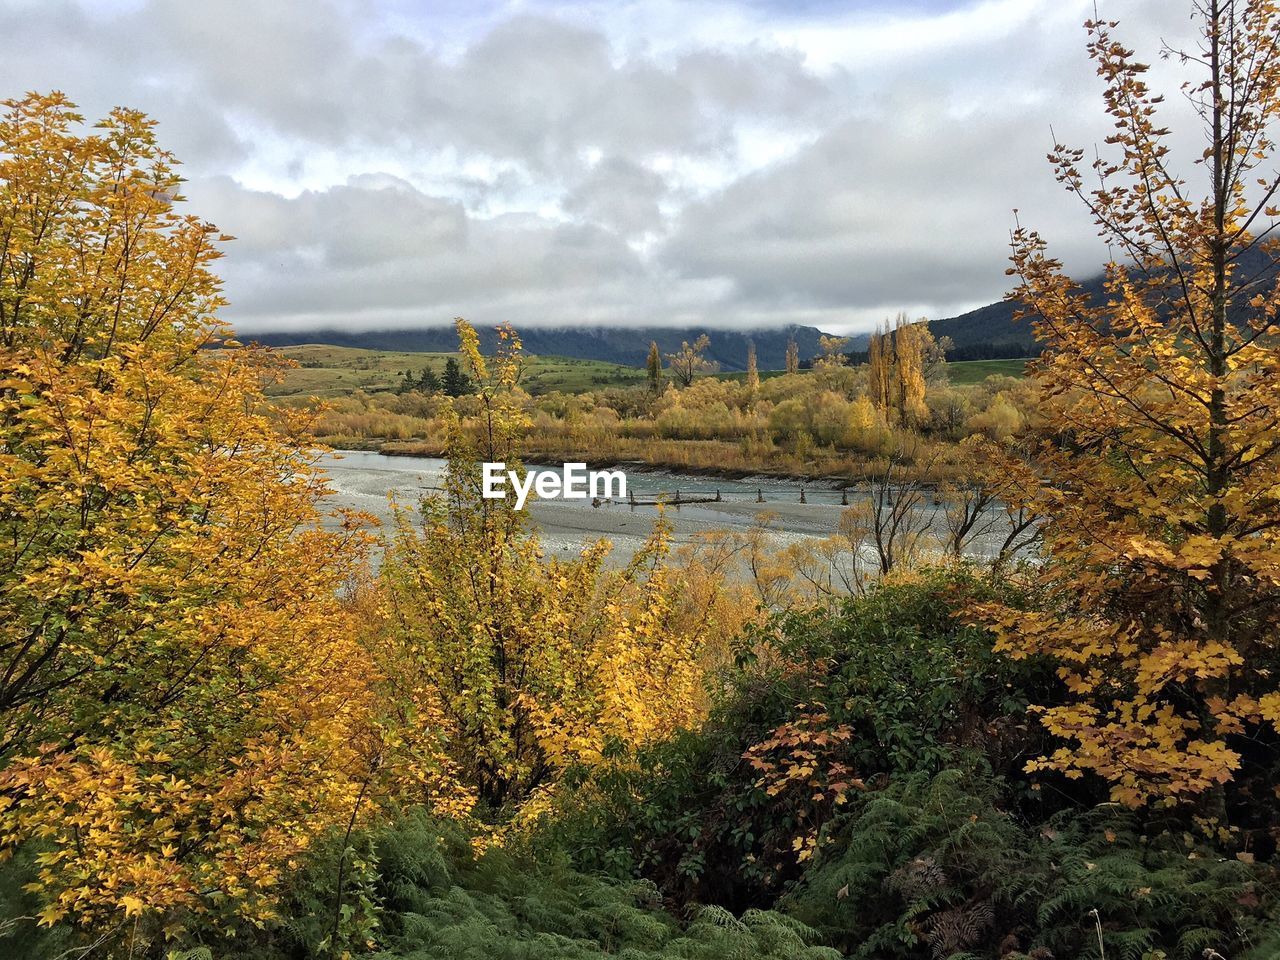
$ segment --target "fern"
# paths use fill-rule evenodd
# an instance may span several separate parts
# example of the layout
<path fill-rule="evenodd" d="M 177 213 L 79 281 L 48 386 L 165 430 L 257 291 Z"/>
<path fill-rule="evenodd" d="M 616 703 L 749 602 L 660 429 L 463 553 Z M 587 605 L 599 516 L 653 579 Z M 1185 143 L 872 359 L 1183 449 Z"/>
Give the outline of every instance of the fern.
<path fill-rule="evenodd" d="M 1000 809 L 1000 782 L 952 769 L 935 777 L 908 777 L 854 803 L 846 824 L 804 879 L 782 902 L 782 907 L 821 932 L 834 945 L 865 960 L 944 958 L 963 952 L 989 958 L 1044 949 L 1059 957 L 1097 958 L 1097 933 L 1090 911 L 1098 910 L 1110 960 L 1139 960 L 1160 950 L 1171 960 L 1201 960 L 1207 948 L 1234 959 L 1275 927 L 1260 908 L 1277 902 L 1274 875 L 1269 869 L 1225 859 L 1162 836 L 1145 837 L 1136 815 L 1107 806 L 1087 811 L 1067 811 L 1040 825 L 1024 824 Z"/>

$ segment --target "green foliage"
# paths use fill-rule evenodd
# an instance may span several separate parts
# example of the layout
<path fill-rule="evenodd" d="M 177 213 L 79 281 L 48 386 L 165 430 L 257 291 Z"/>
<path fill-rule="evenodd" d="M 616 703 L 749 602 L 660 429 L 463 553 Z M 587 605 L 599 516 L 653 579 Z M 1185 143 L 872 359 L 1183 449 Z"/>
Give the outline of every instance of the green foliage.
<path fill-rule="evenodd" d="M 963 568 L 917 573 L 907 580 L 882 583 L 866 595 L 847 599 L 833 612 L 821 609 L 788 613 L 748 637 L 738 657 L 743 666 L 760 672 L 751 682 L 790 703 L 819 702 L 828 710 L 833 725 L 850 725 L 854 731 L 850 760 L 860 776 L 943 769 L 958 748 L 979 751 L 999 773 L 1015 767 L 1034 733 L 1024 719 L 1029 695 L 1052 688 L 1052 678 L 1043 665 L 1033 661 L 1014 663 L 992 652 L 990 635 L 960 621 L 956 611 L 998 595 L 1011 606 L 1026 603 L 1010 589 Z M 772 648 L 781 661 L 761 668 L 758 650 Z"/>
<path fill-rule="evenodd" d="M 9 859 L 0 864 L 0 957 L 20 957 L 32 960 L 44 960 L 66 954 L 74 948 L 78 942 L 74 931 L 67 924 L 51 928 L 37 926 L 36 915 L 43 905 L 35 893 L 24 890 L 24 886 L 34 880 L 36 875 L 35 858 L 38 852 L 35 845 L 29 844 L 18 848 Z"/>
<path fill-rule="evenodd" d="M 949 957 L 1095 958 L 1099 922 L 1108 958 L 1199 958 L 1207 948 L 1234 960 L 1275 934 L 1277 893 L 1274 869 L 1229 858 L 1174 813 L 1142 817 L 1096 802 L 1097 795 L 1035 789 L 1021 771 L 1025 758 L 1040 750 L 1025 704 L 1053 684 L 1043 665 L 997 658 L 985 633 L 959 623 L 953 611 L 997 594 L 1013 605 L 1034 601 L 962 571 L 946 571 L 882 585 L 834 610 L 786 615 L 748 638 L 708 726 L 619 761 L 579 785 L 541 839 L 547 849 L 572 849 L 579 867 L 623 876 L 636 873 L 654 880 L 669 900 L 779 909 L 819 930 L 827 942 L 852 956 L 877 960 Z M 785 773 L 789 746 L 793 766 L 814 790 L 781 789 L 750 760 L 764 756 Z M 838 769 L 866 787 L 832 806 L 829 771 Z M 831 736 L 815 740 L 814 717 Z"/>
<path fill-rule="evenodd" d="M 838 960 L 839 954 L 816 945 L 816 933 L 793 918 L 760 910 L 737 917 L 716 905 L 695 910 L 687 925 L 663 909 L 656 889 L 647 882 L 609 880 L 575 871 L 554 855 L 536 864 L 526 856 L 496 848 L 477 856 L 464 832 L 418 812 L 377 833 L 367 862 L 376 865 L 372 886 L 380 903 L 376 957 L 386 960 L 587 960 L 609 956 L 636 960 L 749 958 L 753 960 Z M 337 868 L 335 847 L 318 855 L 300 882 L 285 931 L 249 950 L 242 945 L 233 955 L 268 960 L 287 957 L 321 957 L 361 951 L 354 941 L 332 946 L 322 935 L 333 917 L 332 879 Z"/>
<path fill-rule="evenodd" d="M 1237 957 L 1269 929 L 1265 908 L 1275 909 L 1277 891 L 1275 871 L 1224 858 L 1192 836 L 1163 832 L 1114 805 L 1060 812 L 1041 824 L 1028 823 L 1007 809 L 1001 780 L 950 770 L 933 777 L 911 776 L 855 800 L 844 827 L 831 836 L 818 862 L 782 903 L 788 912 L 821 930 L 852 957 L 881 960 L 964 955 L 994 958 L 1014 953 L 1082 959 L 1098 957 L 1098 923 L 1108 957 L 1140 959 L 1162 950 L 1169 959 L 1209 956 L 1208 948 L 1225 957 Z"/>
<path fill-rule="evenodd" d="M 448 397 L 458 397 L 473 392 L 473 386 L 468 376 L 463 371 L 458 361 L 451 357 L 446 360 L 443 377 L 441 382 L 443 391 Z"/>
<path fill-rule="evenodd" d="M 388 886 L 388 957 L 452 960 L 507 958 L 514 960 L 562 960 L 620 955 L 638 960 L 663 957 L 712 958 L 816 958 L 837 956 L 833 952 L 812 946 L 813 932 L 787 917 L 758 911 L 739 919 L 719 907 L 704 908 L 685 929 L 661 909 L 656 890 L 643 882 L 612 882 L 581 874 L 557 864 L 534 865 L 498 849 L 474 859 L 448 839 L 431 844 L 431 825 L 418 820 L 387 836 L 383 878 Z"/>
<path fill-rule="evenodd" d="M 715 901 L 740 909 L 768 905 L 800 875 L 807 850 L 840 808 L 830 791 L 817 803 L 815 790 L 780 789 L 744 758 L 757 745 L 776 742 L 779 730 L 811 729 L 811 716 L 821 710 L 833 735 L 830 744 L 798 743 L 795 754 L 800 769 L 816 764 L 814 785 L 854 779 L 875 787 L 882 778 L 918 771 L 938 772 L 968 753 L 997 771 L 1017 767 L 1036 728 L 1025 720 L 1027 690 L 1050 684 L 1036 663 L 1013 664 L 992 654 L 984 631 L 960 624 L 954 613 L 957 598 L 1010 593 L 961 569 L 923 573 L 909 582 L 887 583 L 834 609 L 782 615 L 747 637 L 740 647 L 737 667 L 722 679 L 723 696 L 703 730 L 678 736 L 595 773 L 566 804 L 563 821 L 549 828 L 550 842 L 574 850 L 579 865 L 594 870 L 636 869 L 676 900 Z M 784 769 L 788 759 L 774 751 L 769 755 Z"/>

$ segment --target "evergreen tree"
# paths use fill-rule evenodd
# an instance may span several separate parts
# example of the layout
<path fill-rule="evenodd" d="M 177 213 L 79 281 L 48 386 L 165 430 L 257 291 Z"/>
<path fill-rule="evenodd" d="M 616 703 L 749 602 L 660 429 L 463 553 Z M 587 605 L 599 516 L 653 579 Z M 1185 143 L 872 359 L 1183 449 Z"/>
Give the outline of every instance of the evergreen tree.
<path fill-rule="evenodd" d="M 446 361 L 442 385 L 443 392 L 450 397 L 459 397 L 472 392 L 472 385 L 469 377 L 463 372 L 457 359 L 451 357 Z"/>
<path fill-rule="evenodd" d="M 440 378 L 428 367 L 424 367 L 420 377 L 417 379 L 417 388 L 424 393 L 432 394 L 440 392 L 442 385 Z"/>

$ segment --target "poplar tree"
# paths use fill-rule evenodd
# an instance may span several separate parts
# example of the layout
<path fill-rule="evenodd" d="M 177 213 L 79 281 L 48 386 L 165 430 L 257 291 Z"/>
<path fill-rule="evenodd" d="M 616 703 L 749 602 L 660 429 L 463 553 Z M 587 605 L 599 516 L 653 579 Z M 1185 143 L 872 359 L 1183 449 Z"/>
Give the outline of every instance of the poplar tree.
<path fill-rule="evenodd" d="M 910 322 L 905 315 L 899 315 L 894 336 L 894 369 L 897 397 L 897 411 L 902 422 L 917 427 L 927 416 L 928 410 L 925 402 L 926 388 L 924 373 L 924 355 L 921 331 L 924 325 Z"/>
<path fill-rule="evenodd" d="M 650 391 L 656 395 L 661 393 L 663 376 L 661 355 L 656 340 L 651 342 L 646 364 L 647 375 Z"/>
<path fill-rule="evenodd" d="M 790 374 L 798 372 L 799 368 L 799 354 L 798 345 L 793 337 L 788 339 L 786 350 L 785 365 L 786 372 Z"/>
<path fill-rule="evenodd" d="M 868 361 L 868 390 L 872 403 L 887 416 L 892 413 L 894 406 L 893 377 L 893 343 L 886 328 L 878 325 L 869 342 Z"/>

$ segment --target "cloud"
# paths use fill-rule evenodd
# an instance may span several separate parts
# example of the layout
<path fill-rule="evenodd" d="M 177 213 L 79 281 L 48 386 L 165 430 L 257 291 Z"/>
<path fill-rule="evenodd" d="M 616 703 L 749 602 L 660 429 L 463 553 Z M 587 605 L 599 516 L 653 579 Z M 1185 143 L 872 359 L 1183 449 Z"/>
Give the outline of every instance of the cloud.
<path fill-rule="evenodd" d="M 424 4 L 401 0 L 224 0 L 214 5 L 168 0 L 119 0 L 113 3 L 9 0 L 0 4 L 0 29 L 12 40 L 0 70 L 0 91 L 63 88 L 93 116 L 117 104 L 137 106 L 160 120 L 162 140 L 188 163 L 190 208 L 238 237 L 222 262 L 232 320 L 244 331 L 313 325 L 396 326 L 446 322 L 459 313 L 482 323 L 815 323 L 834 329 L 863 329 L 898 308 L 942 317 L 1001 296 L 1011 207 L 1044 230 L 1071 267 L 1087 273 L 1104 259 L 1087 217 L 1055 186 L 1043 161 L 1051 122 L 1071 142 L 1101 141 L 1107 126 L 1078 23 L 1092 13 L 1092 0 L 928 0 L 912 4 L 679 0 Z M 1131 24 L 1122 33 L 1152 51 L 1157 37 L 1186 34 L 1185 17 L 1162 0 L 1113 3 Z"/>

